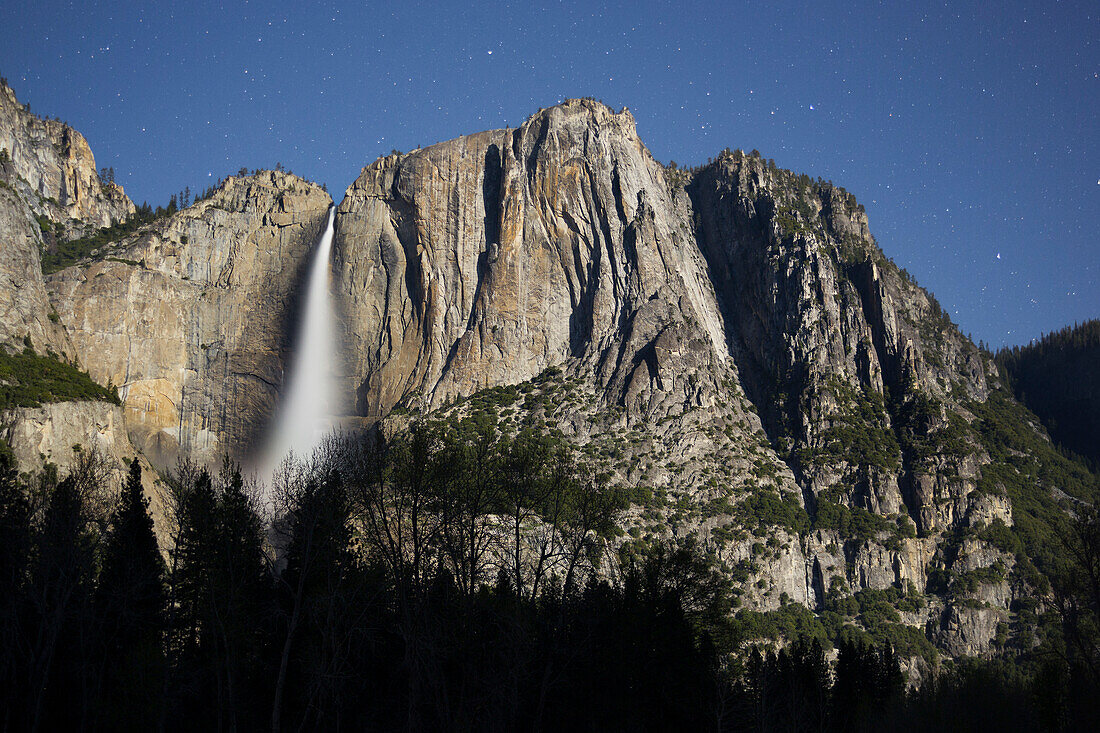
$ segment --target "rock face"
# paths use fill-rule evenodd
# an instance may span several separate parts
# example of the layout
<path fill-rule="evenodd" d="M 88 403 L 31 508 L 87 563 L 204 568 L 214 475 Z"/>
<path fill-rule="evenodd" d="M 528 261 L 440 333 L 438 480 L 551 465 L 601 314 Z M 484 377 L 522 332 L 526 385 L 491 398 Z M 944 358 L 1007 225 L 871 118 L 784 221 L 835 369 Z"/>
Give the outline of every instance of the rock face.
<path fill-rule="evenodd" d="M 92 403 L 50 406 L 7 416 L 7 433 L 26 450 L 17 451 L 26 469 L 43 460 L 60 463 L 55 450 L 33 449 L 53 445 L 53 435 L 76 436 L 73 426 L 83 420 L 90 426 L 111 425 L 95 434 L 115 436 L 124 423 L 126 432 L 109 441 L 129 449 L 130 441 L 159 468 L 170 467 L 183 452 L 202 462 L 216 462 L 224 451 L 242 459 L 266 425 L 281 385 L 300 272 L 332 202 L 320 187 L 279 171 L 228 180 L 212 197 L 144 228 L 99 252 L 99 258 L 51 275 L 48 292 L 41 270 L 42 227 L 69 239 L 125 219 L 135 208 L 118 185 L 100 183 L 89 145 L 79 133 L 60 122 L 40 119 L 27 111 L 6 85 L 0 85 L 0 326 L 0 341 L 22 350 L 26 336 L 40 353 L 46 349 L 78 362 L 97 382 L 119 386 L 124 405 L 118 419 L 109 419 L 112 409 Z M 103 441 L 88 433 L 89 446 Z"/>
<path fill-rule="evenodd" d="M 245 456 L 268 421 L 280 388 L 298 283 L 309 252 L 323 224 L 332 200 L 321 188 L 289 174 L 271 171 L 244 178 L 230 178 L 212 197 L 145 228 L 114 246 L 108 258 L 69 268 L 47 278 L 50 295 L 80 359 L 95 380 L 119 386 L 127 427 L 134 444 L 158 466 L 172 466 L 180 453 L 203 463 L 216 462 L 225 451 L 239 458 Z"/>
<path fill-rule="evenodd" d="M 47 403 L 35 408 L 16 408 L 5 413 L 0 419 L 0 436 L 13 452 L 20 470 L 34 473 L 48 463 L 53 465 L 62 477 L 75 468 L 88 451 L 96 451 L 109 478 L 101 489 L 109 492 L 123 484 L 130 460 L 141 460 L 143 469 L 143 483 L 158 537 L 167 538 L 170 528 L 168 504 L 169 495 L 164 484 L 157 476 L 155 469 L 131 444 L 121 407 L 105 402 L 70 402 Z"/>
<path fill-rule="evenodd" d="M 950 427 L 948 416 L 961 414 L 963 402 L 987 398 L 985 368 L 976 347 L 959 333 L 934 300 L 884 257 L 872 240 L 864 210 L 843 190 L 774 168 L 758 157 L 724 154 L 694 177 L 687 189 L 693 201 L 701 248 L 706 254 L 726 320 L 731 357 L 738 363 L 745 390 L 757 407 L 773 442 L 791 451 L 792 466 L 812 496 L 888 515 L 907 507 L 919 530 L 926 532 L 950 527 L 965 517 L 977 474 L 974 446 L 962 444 L 952 452 L 918 450 L 917 442 L 938 441 Z M 845 441 L 854 430 L 865 433 L 853 451 Z"/>
<path fill-rule="evenodd" d="M 135 208 L 120 186 L 113 183 L 101 184 L 90 147 L 83 136 L 68 125 L 58 121 L 38 118 L 18 102 L 12 89 L 4 82 L 0 87 L 0 150 L 6 151 L 16 181 L 20 182 L 24 198 L 37 214 L 42 214 L 53 221 L 70 227 L 85 224 L 95 227 L 104 227 L 122 221 L 134 212 Z"/>
<path fill-rule="evenodd" d="M 77 354 L 47 295 L 41 264 L 44 242 L 38 218 L 66 223 L 74 233 L 101 224 L 104 216 L 122 218 L 134 208 L 119 190 L 100 191 L 93 158 L 83 138 L 62 123 L 40 120 L 24 110 L 7 86 L 0 83 L 0 350 L 19 353 L 28 343 L 39 355 L 51 353 L 71 362 Z M 134 457 L 118 406 L 103 402 L 58 402 L 34 408 L 15 408 L 0 414 L 0 437 L 12 448 L 21 471 L 35 471 L 49 461 L 64 472 L 75 460 L 74 445 L 100 451 L 112 466 L 121 466 L 121 459 Z"/>
<path fill-rule="evenodd" d="M 381 159 L 363 169 L 336 212 L 336 271 L 348 342 L 348 392 L 361 416 L 376 420 L 398 407 L 464 414 L 449 404 L 482 390 L 523 382 L 547 395 L 547 368 L 560 375 L 565 407 L 543 407 L 539 417 L 591 452 L 621 456 L 606 466 L 617 479 L 655 491 L 663 499 L 627 512 L 635 537 L 695 535 L 756 582 L 745 582 L 741 602 L 746 608 L 775 609 L 784 597 L 821 609 L 829 593 L 915 588 L 923 596 L 931 569 L 953 566 L 940 548 L 946 534 L 1012 518 L 1006 498 L 978 488 L 987 461 L 967 407 L 987 400 L 991 372 L 976 347 L 958 331 L 936 302 L 876 248 L 863 208 L 842 188 L 777 169 L 759 156 L 728 152 L 695 172 L 669 171 L 654 161 L 637 136 L 633 117 L 588 100 L 573 100 L 535 114 L 519 128 L 486 132 Z M 937 629 L 941 643 L 973 654 L 988 650 L 992 615 L 932 600 L 905 622 Z M 771 539 L 765 548 L 748 516 L 768 496 L 790 511 L 758 519 Z M 841 533 L 860 523 L 873 529 L 856 538 Z M 971 601 L 1006 608 L 1008 597 Z"/>
<path fill-rule="evenodd" d="M 706 265 L 683 226 L 662 169 L 639 142 L 630 112 L 614 113 L 593 101 L 572 101 L 537 114 L 516 130 L 487 131 L 369 165 L 350 187 L 337 212 L 337 264 L 346 305 L 358 410 L 365 415 L 383 415 L 404 398 L 429 408 L 488 386 L 522 381 L 567 360 L 594 380 L 611 401 L 627 401 L 643 412 L 663 409 L 654 402 L 671 390 L 691 400 L 702 388 L 689 388 L 662 364 L 670 354 L 712 384 L 723 375 L 725 353 L 721 320 L 705 274 Z"/>
<path fill-rule="evenodd" d="M 10 344 L 17 349 L 23 349 L 22 339 L 29 336 L 32 344 L 40 353 L 48 349 L 60 354 L 71 356 L 73 352 L 71 344 L 48 299 L 42 273 L 40 255 L 42 247 L 41 233 L 30 208 L 16 190 L 0 182 L 0 343 Z"/>
<path fill-rule="evenodd" d="M 117 462 L 136 455 L 128 437 L 118 405 L 104 402 L 62 402 L 48 404 L 33 408 L 19 408 L 6 415 L 2 436 L 14 453 L 21 467 L 34 467 L 46 460 L 56 465 L 63 473 L 74 463 L 80 451 L 95 450 Z"/>

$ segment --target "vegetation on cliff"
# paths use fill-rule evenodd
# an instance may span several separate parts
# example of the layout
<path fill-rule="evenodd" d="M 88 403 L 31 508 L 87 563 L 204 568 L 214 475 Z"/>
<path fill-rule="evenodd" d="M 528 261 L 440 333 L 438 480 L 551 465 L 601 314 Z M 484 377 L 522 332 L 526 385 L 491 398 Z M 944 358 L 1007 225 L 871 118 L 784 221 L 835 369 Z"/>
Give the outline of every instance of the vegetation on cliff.
<path fill-rule="evenodd" d="M 52 352 L 43 355 L 37 354 L 28 337 L 21 352 L 11 353 L 0 346 L 0 411 L 15 407 L 35 407 L 45 403 L 69 401 L 104 401 L 120 404 L 118 393 L 114 387 L 104 387 L 93 381 L 87 373 Z"/>

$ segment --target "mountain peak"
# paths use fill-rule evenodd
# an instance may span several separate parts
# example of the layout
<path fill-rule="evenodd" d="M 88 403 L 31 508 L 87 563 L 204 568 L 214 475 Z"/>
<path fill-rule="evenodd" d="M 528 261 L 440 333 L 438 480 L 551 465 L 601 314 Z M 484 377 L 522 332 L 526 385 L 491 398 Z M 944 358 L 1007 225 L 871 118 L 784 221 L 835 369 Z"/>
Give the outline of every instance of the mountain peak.
<path fill-rule="evenodd" d="M 6 152 L 12 167 L 9 185 L 25 187 L 24 195 L 35 212 L 59 224 L 71 226 L 69 219 L 94 227 L 104 227 L 124 220 L 134 213 L 135 207 L 119 185 L 101 181 L 91 149 L 83 135 L 67 124 L 60 121 L 42 118 L 30 112 L 27 106 L 19 103 L 13 91 L 5 79 L 0 88 L 0 149 Z"/>

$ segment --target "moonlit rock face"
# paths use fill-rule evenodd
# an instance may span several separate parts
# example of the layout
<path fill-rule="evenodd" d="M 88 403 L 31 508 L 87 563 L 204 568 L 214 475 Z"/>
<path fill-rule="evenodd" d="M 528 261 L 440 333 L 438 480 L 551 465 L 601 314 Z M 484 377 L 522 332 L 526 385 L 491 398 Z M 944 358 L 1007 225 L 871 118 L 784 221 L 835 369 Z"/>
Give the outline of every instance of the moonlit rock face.
<path fill-rule="evenodd" d="M 331 253 L 333 237 L 334 209 L 330 208 L 327 226 L 317 245 L 306 286 L 306 300 L 290 370 L 285 399 L 276 414 L 272 436 L 260 465 L 260 478 L 267 484 L 278 467 L 292 452 L 297 458 L 308 458 L 330 430 L 336 406 L 336 392 L 333 368 L 336 356 L 335 317 L 331 285 Z"/>

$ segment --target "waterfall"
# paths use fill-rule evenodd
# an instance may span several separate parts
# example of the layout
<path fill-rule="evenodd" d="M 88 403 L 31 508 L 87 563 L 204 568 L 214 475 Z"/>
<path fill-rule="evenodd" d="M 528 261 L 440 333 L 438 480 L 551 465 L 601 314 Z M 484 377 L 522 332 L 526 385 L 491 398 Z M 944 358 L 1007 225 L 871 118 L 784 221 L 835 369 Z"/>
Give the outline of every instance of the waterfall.
<path fill-rule="evenodd" d="M 315 248 L 306 283 L 305 300 L 282 402 L 277 409 L 272 430 L 258 467 L 261 480 L 268 485 L 274 472 L 291 452 L 298 458 L 308 458 L 333 427 L 337 393 L 334 369 L 337 353 L 331 270 L 331 252 L 334 233 L 334 207 L 330 207 L 326 227 Z"/>

